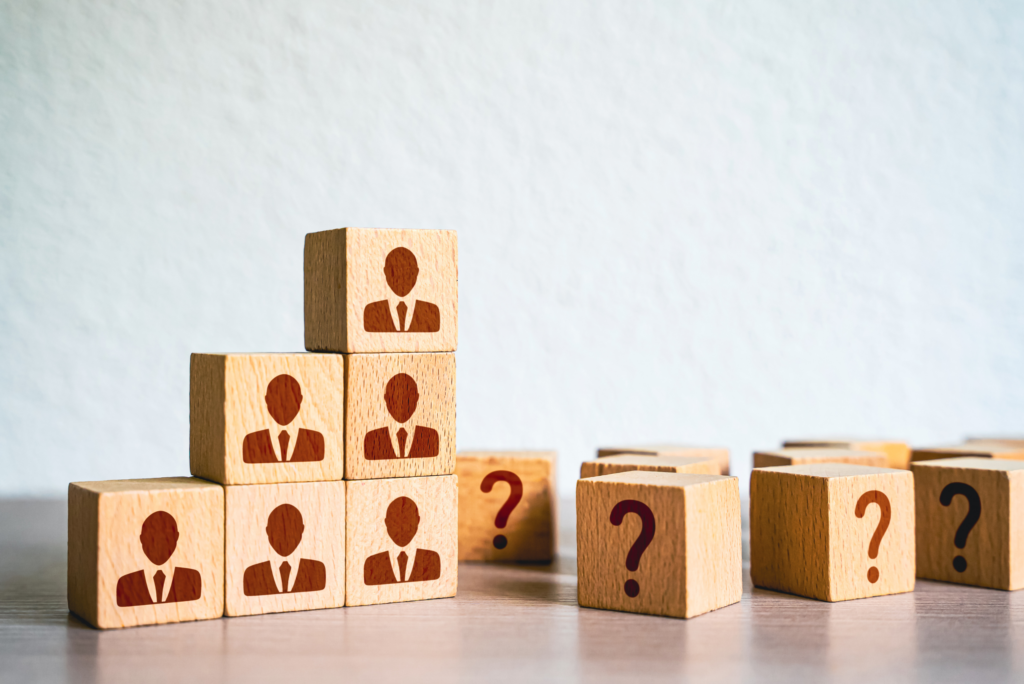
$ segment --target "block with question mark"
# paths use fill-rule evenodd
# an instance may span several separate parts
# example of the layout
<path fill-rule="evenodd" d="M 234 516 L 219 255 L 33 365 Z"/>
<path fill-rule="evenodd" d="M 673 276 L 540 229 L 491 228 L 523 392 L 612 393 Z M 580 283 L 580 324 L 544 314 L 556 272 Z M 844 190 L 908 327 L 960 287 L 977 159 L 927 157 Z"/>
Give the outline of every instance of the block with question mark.
<path fill-rule="evenodd" d="M 873 451 L 861 451 L 842 448 L 827 448 L 808 447 L 806 448 L 786 448 L 770 451 L 755 452 L 753 462 L 755 468 L 771 467 L 817 463 L 847 463 L 877 467 L 887 467 L 888 461 L 884 453 Z"/>
<path fill-rule="evenodd" d="M 459 453 L 455 456 L 459 490 L 458 515 L 459 544 L 458 559 L 472 561 L 519 561 L 550 562 L 554 557 L 557 546 L 557 494 L 555 484 L 557 454 L 552 451 L 474 451 Z"/>
<path fill-rule="evenodd" d="M 648 471 L 720 475 L 720 463 L 714 456 L 694 457 L 670 456 L 657 456 L 633 454 L 621 454 L 601 458 L 585 462 L 581 465 L 580 477 L 585 478 L 637 470 Z"/>
<path fill-rule="evenodd" d="M 576 496 L 577 516 L 578 596 L 579 606 L 674 617 L 689 618 L 739 602 L 742 591 L 741 515 L 738 478 L 716 475 L 671 473 L 636 470 L 577 480 Z"/>
<path fill-rule="evenodd" d="M 917 575 L 923 578 L 1008 590 L 1024 588 L 1024 535 L 1014 522 L 1024 517 L 1024 461 L 970 457 L 960 457 L 912 463 L 911 468 L 915 478 L 917 527 L 916 531 Z"/>
<path fill-rule="evenodd" d="M 827 601 L 839 601 L 913 591 L 915 582 L 915 544 L 914 476 L 910 471 L 840 463 L 825 463 L 761 468 L 752 470 L 750 492 L 751 579 L 756 586 Z"/>
<path fill-rule="evenodd" d="M 728 476 L 730 469 L 729 449 L 722 447 L 710 447 L 674 444 L 658 444 L 651 445 L 604 447 L 598 449 L 597 454 L 598 459 L 612 456 L 628 454 L 654 456 L 664 456 L 714 458 L 719 465 L 719 474 Z"/>
<path fill-rule="evenodd" d="M 920 448 L 914 448 L 911 458 L 912 462 L 929 461 L 947 458 L 972 457 L 999 460 L 1024 460 L 1024 443 L 1016 443 L 1012 440 L 987 441 L 978 440 L 956 445 Z"/>
<path fill-rule="evenodd" d="M 908 469 L 910 460 L 911 450 L 908 444 L 902 441 L 871 439 L 827 438 L 813 439 L 787 440 L 783 442 L 783 448 L 820 448 L 843 449 L 866 452 L 876 452 L 884 455 L 886 462 L 881 467 Z M 774 463 L 770 465 L 787 465 L 782 463 Z"/>

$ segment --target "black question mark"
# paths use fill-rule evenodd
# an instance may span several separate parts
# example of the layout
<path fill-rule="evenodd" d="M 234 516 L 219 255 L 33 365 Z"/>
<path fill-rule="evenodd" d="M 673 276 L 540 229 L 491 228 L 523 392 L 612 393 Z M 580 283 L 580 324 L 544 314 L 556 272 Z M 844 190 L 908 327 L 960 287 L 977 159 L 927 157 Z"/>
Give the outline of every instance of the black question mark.
<path fill-rule="evenodd" d="M 981 503 L 979 495 L 973 487 L 961 482 L 955 482 L 947 485 L 940 494 L 940 503 L 944 506 L 949 506 L 956 495 L 964 496 L 968 500 L 969 506 L 969 511 L 957 530 L 954 541 L 956 548 L 964 549 L 969 534 L 980 518 L 981 510 Z M 965 557 L 957 555 L 953 561 L 954 569 L 962 574 L 968 566 Z"/>
<path fill-rule="evenodd" d="M 624 500 L 617 503 L 611 512 L 610 521 L 615 526 L 621 525 L 626 514 L 633 513 L 639 516 L 642 522 L 642 528 L 640 534 L 630 549 L 626 562 L 627 569 L 634 572 L 638 570 L 641 557 L 655 535 L 656 527 L 655 518 L 650 508 L 644 503 L 634 500 Z M 639 583 L 634 579 L 628 579 L 624 586 L 625 594 L 634 599 L 640 592 Z"/>

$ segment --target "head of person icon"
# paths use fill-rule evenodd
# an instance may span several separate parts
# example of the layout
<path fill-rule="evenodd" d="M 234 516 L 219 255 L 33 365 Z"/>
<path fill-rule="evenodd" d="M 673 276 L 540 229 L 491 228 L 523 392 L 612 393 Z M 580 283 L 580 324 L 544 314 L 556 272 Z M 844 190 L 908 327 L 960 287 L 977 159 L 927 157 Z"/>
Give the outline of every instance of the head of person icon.
<path fill-rule="evenodd" d="M 142 524 L 139 538 L 144 554 L 153 565 L 158 566 L 155 571 L 151 568 L 138 570 L 119 577 L 116 589 L 116 599 L 118 607 L 128 607 L 190 601 L 200 599 L 202 592 L 202 578 L 199 571 L 179 566 L 166 573 L 163 567 L 175 553 L 180 536 L 175 518 L 165 511 L 158 511 L 148 516 Z"/>
<path fill-rule="evenodd" d="M 323 460 L 325 455 L 325 441 L 322 433 L 301 427 L 284 428 L 294 421 L 300 410 L 303 399 L 301 386 L 297 379 L 286 373 L 273 378 L 268 384 L 264 399 L 270 416 L 281 428 L 276 428 L 273 434 L 267 429 L 247 434 L 243 441 L 243 463 L 291 463 Z"/>
<path fill-rule="evenodd" d="M 386 299 L 369 303 L 364 310 L 364 328 L 365 332 L 384 333 L 435 333 L 440 331 L 440 309 L 436 304 L 413 297 L 409 302 L 404 301 L 417 285 L 419 270 L 417 259 L 413 252 L 405 247 L 397 247 L 388 253 L 385 259 L 383 271 L 387 284 L 393 295 L 392 302 Z M 396 296 L 399 301 L 393 301 Z"/>
<path fill-rule="evenodd" d="M 165 564 L 175 552 L 179 535 L 175 519 L 168 512 L 158 511 L 149 516 L 143 523 L 139 539 L 143 550 L 148 559 L 155 565 L 160 566 Z"/>
<path fill-rule="evenodd" d="M 419 272 L 417 260 L 413 252 L 404 247 L 398 247 L 390 252 L 385 260 L 384 272 L 389 288 L 399 297 L 405 297 L 412 291 L 416 284 Z"/>
<path fill-rule="evenodd" d="M 302 401 L 301 387 L 295 378 L 286 374 L 281 374 L 272 379 L 268 385 L 265 399 L 268 411 L 273 419 L 280 425 L 287 425 L 293 421 L 299 412 Z"/>
<path fill-rule="evenodd" d="M 247 597 L 320 591 L 326 587 L 326 565 L 318 560 L 305 558 L 290 558 L 296 551 L 302 541 L 305 527 L 301 512 L 295 506 L 286 503 L 276 506 L 268 516 L 266 530 L 269 545 L 282 558 L 264 561 L 247 567 L 243 575 L 243 592 Z"/>
<path fill-rule="evenodd" d="M 420 520 L 418 508 L 413 500 L 405 496 L 394 499 L 390 504 L 386 512 L 385 525 L 389 536 L 397 546 L 404 547 L 411 543 L 418 531 Z"/>
<path fill-rule="evenodd" d="M 409 374 L 399 373 L 391 378 L 385 387 L 385 402 L 389 413 L 398 423 L 405 423 L 413 416 L 417 408 L 419 397 L 418 388 L 415 381 Z"/>
<path fill-rule="evenodd" d="M 364 457 L 368 460 L 400 459 L 409 458 L 432 458 L 438 456 L 440 447 L 439 434 L 436 429 L 422 425 L 411 426 L 411 432 L 404 427 L 399 427 L 394 433 L 394 443 L 392 439 L 392 433 L 388 426 L 369 431 L 364 438 Z M 416 382 L 409 374 L 398 373 L 389 380 L 385 387 L 384 402 L 391 417 L 400 424 L 407 423 L 416 413 L 420 396 Z"/>
<path fill-rule="evenodd" d="M 278 555 L 286 557 L 291 555 L 301 542 L 305 527 L 302 516 L 299 510 L 290 504 L 282 504 L 274 509 L 268 517 L 266 531 L 270 545 Z"/>
<path fill-rule="evenodd" d="M 384 524 L 391 541 L 400 549 L 395 555 L 389 550 L 368 557 L 364 563 L 364 585 L 373 586 L 437 580 L 441 574 L 441 561 L 438 552 L 420 547 L 407 549 L 417 535 L 421 521 L 417 505 L 410 497 L 401 496 L 391 501 L 386 511 Z"/>

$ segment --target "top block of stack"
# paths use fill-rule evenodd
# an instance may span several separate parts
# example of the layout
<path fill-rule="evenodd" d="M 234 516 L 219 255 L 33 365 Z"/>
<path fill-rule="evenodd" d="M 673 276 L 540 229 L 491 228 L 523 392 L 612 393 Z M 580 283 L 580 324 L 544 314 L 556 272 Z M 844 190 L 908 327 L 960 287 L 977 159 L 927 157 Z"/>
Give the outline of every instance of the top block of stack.
<path fill-rule="evenodd" d="M 307 350 L 348 353 L 388 353 L 451 352 L 457 349 L 458 315 L 457 237 L 455 231 L 344 228 L 307 234 L 304 253 L 305 346 Z"/>

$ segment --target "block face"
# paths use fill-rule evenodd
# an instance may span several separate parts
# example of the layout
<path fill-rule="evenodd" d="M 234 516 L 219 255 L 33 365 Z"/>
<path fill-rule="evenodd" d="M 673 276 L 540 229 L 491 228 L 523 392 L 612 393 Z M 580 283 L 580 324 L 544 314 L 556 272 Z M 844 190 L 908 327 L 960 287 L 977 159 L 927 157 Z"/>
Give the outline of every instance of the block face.
<path fill-rule="evenodd" d="M 340 607 L 345 603 L 345 481 L 336 482 L 232 486 L 225 488 L 225 546 L 226 552 L 225 615 L 235 616 Z"/>
<path fill-rule="evenodd" d="M 632 471 L 578 480 L 577 487 L 578 598 L 580 606 L 675 617 L 692 617 L 739 601 L 742 590 L 740 499 L 737 478 L 708 475 Z"/>
<path fill-rule="evenodd" d="M 190 401 L 190 464 L 192 474 L 228 485 L 341 480 L 344 474 L 344 430 L 345 382 L 344 359 L 338 354 L 192 354 Z"/>
<path fill-rule="evenodd" d="M 667 472 L 718 475 L 720 471 L 720 462 L 713 456 L 705 457 L 655 456 L 630 454 L 622 454 L 603 457 L 581 464 L 581 478 L 586 478 L 636 470 L 656 472 Z"/>
<path fill-rule="evenodd" d="M 714 458 L 719 465 L 719 474 L 728 476 L 730 466 L 729 453 L 728 449 L 717 447 L 707 447 L 686 445 L 659 444 L 618 447 L 606 447 L 598 449 L 597 458 L 602 458 L 619 455 L 673 456 L 695 458 Z"/>
<path fill-rule="evenodd" d="M 308 350 L 353 353 L 436 352 L 456 351 L 458 335 L 458 260 L 457 237 L 455 231 L 345 228 L 308 234 L 305 245 L 305 343 Z"/>
<path fill-rule="evenodd" d="M 911 458 L 913 462 L 965 457 L 984 458 L 1003 460 L 1024 460 L 1024 446 L 1005 441 L 996 442 L 990 441 L 978 441 L 956 445 L 922 448 L 914 448 Z"/>
<path fill-rule="evenodd" d="M 888 466 L 888 459 L 884 453 L 872 451 L 859 451 L 843 448 L 794 447 L 762 452 L 754 452 L 754 467 L 759 468 L 818 463 L 845 463 L 884 468 Z"/>
<path fill-rule="evenodd" d="M 458 492 L 456 475 L 355 481 L 346 483 L 346 606 L 355 606 L 448 597 L 454 596 L 457 590 Z"/>
<path fill-rule="evenodd" d="M 114 628 L 218 618 L 224 613 L 224 494 L 221 486 L 191 478 L 163 478 L 159 479 L 72 483 L 69 492 L 69 608 L 84 619 L 99 628 Z M 83 553 L 84 544 L 95 543 L 95 554 Z"/>
<path fill-rule="evenodd" d="M 556 498 L 555 476 L 557 456 L 555 452 L 464 452 L 456 455 L 456 474 L 458 478 L 458 559 L 478 561 L 552 561 L 557 547 Z"/>
<path fill-rule="evenodd" d="M 346 479 L 353 480 L 452 474 L 455 468 L 456 371 L 454 354 L 358 354 L 344 356 L 348 381 L 346 415 Z"/>
<path fill-rule="evenodd" d="M 782 445 L 787 448 L 806 448 L 810 447 L 847 449 L 856 451 L 877 452 L 885 455 L 886 463 L 881 466 L 897 469 L 905 469 L 909 468 L 911 450 L 906 442 L 890 440 L 835 438 L 815 439 L 787 440 Z"/>

